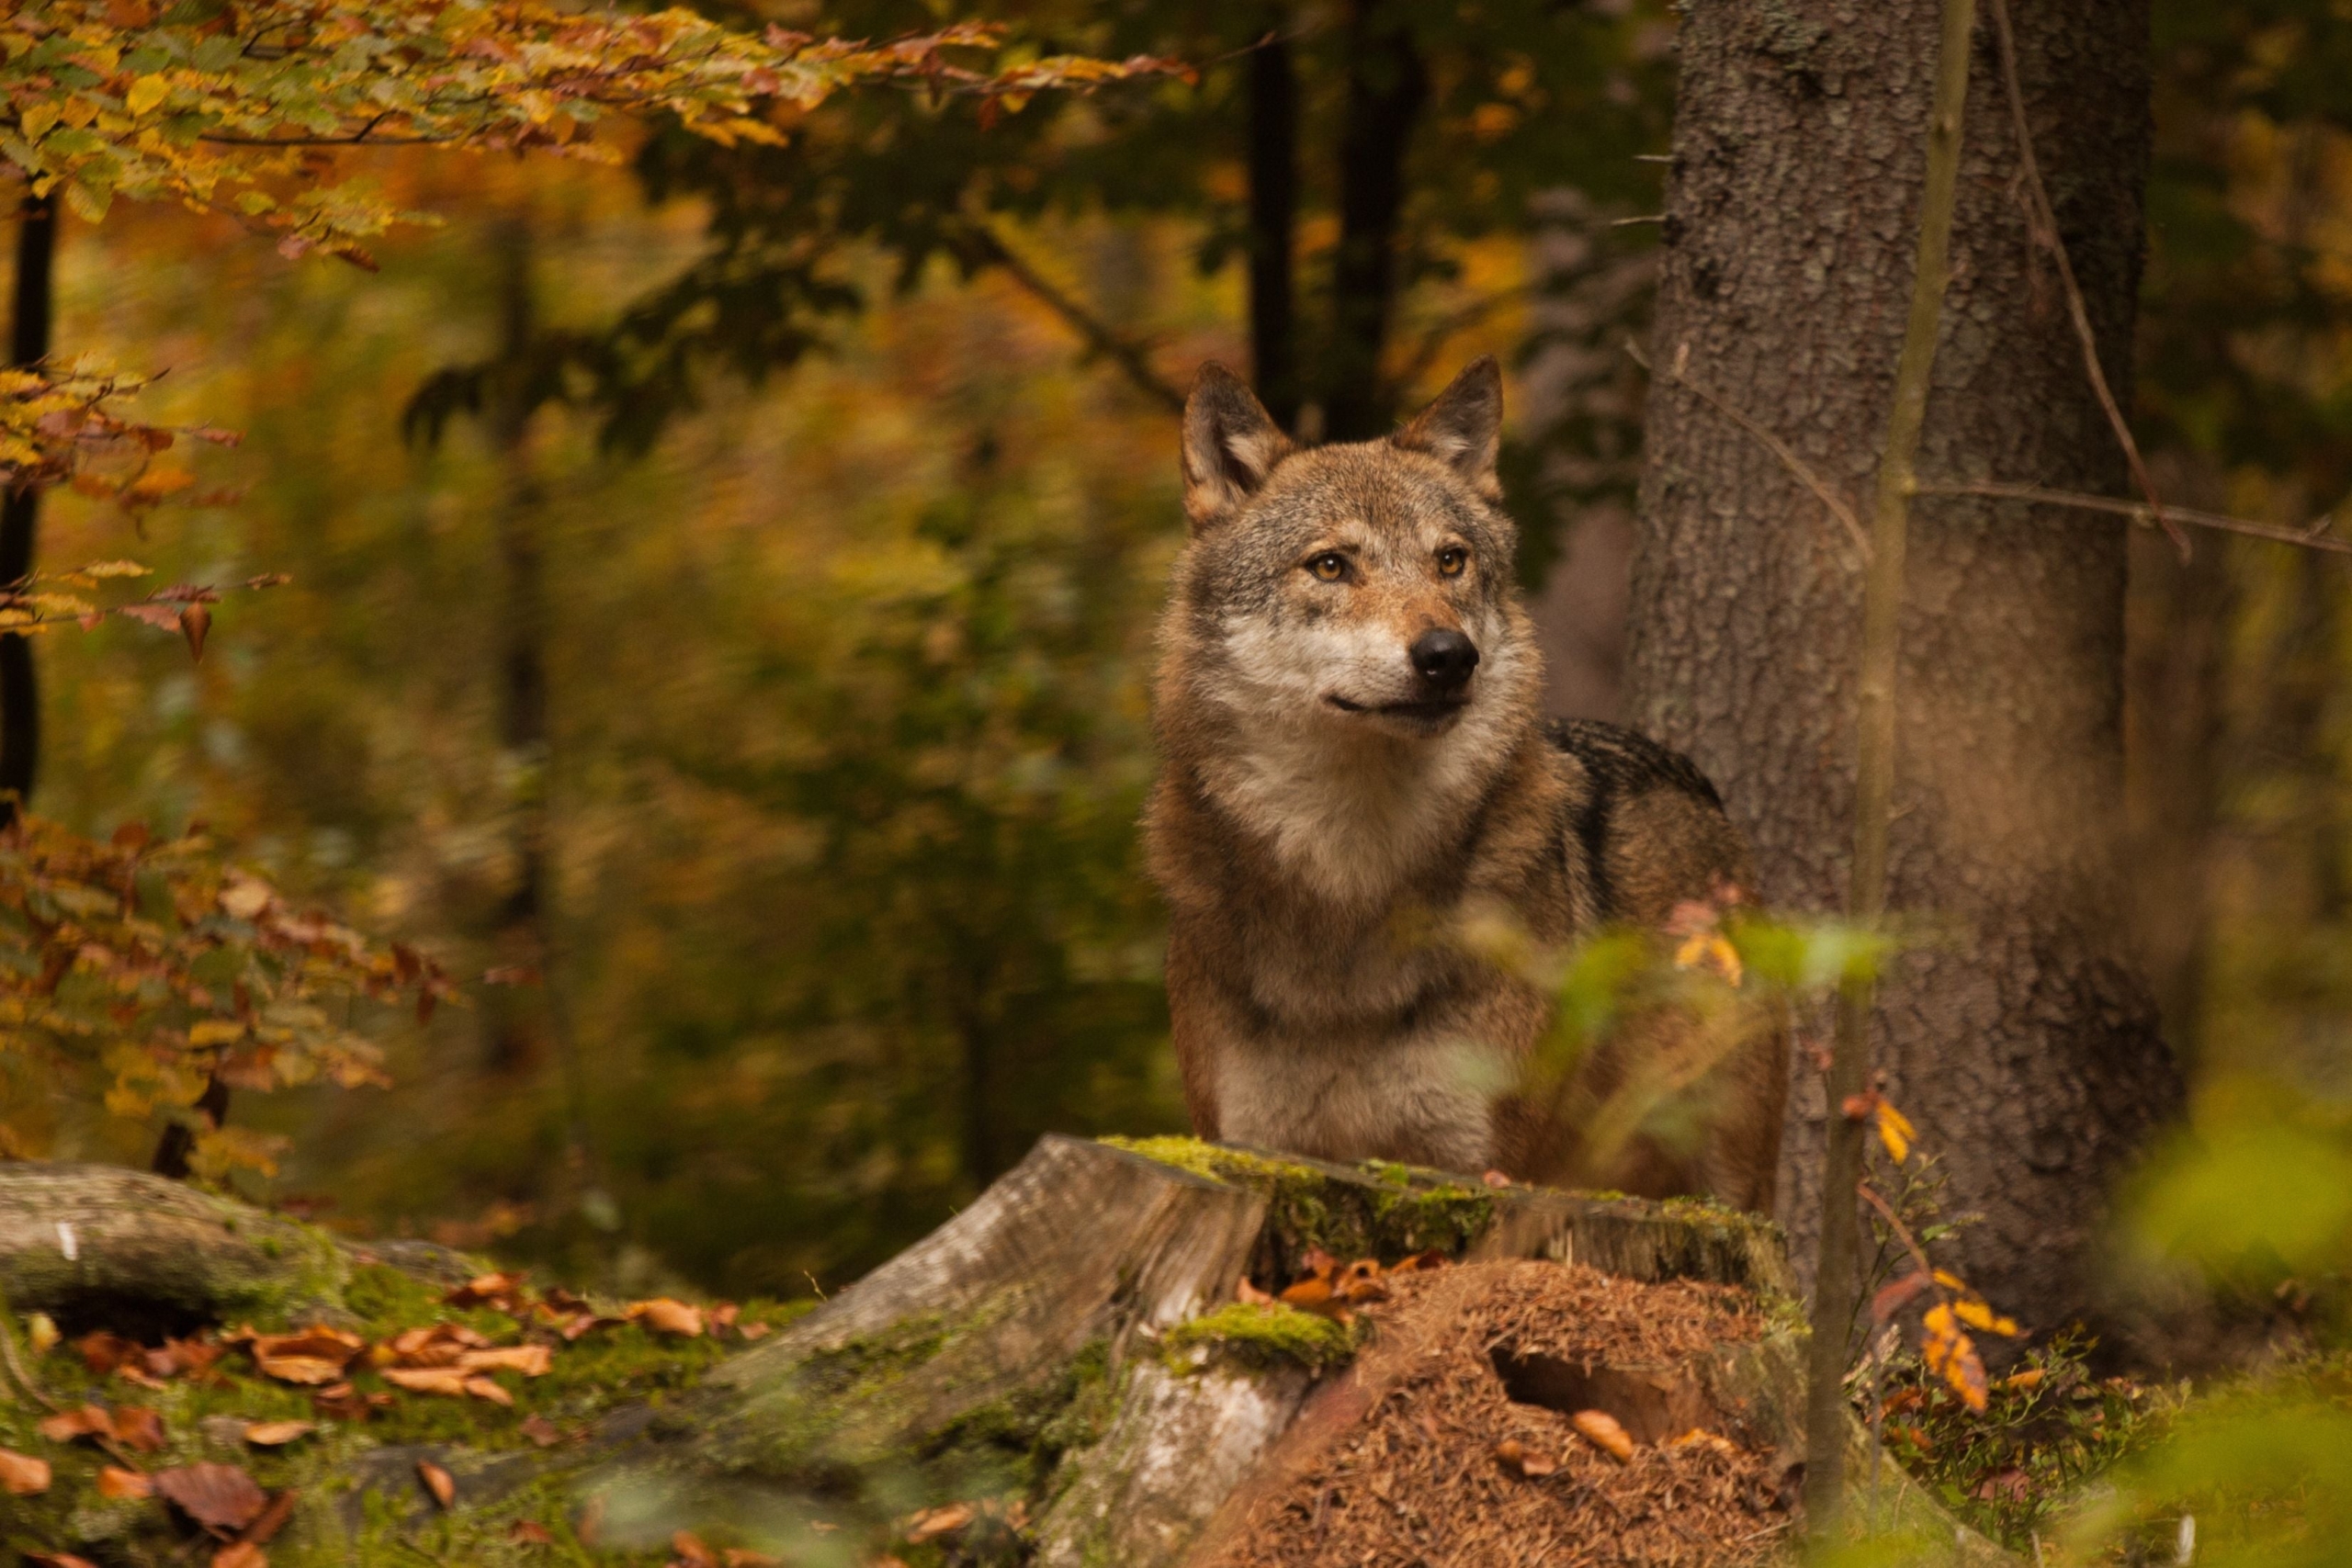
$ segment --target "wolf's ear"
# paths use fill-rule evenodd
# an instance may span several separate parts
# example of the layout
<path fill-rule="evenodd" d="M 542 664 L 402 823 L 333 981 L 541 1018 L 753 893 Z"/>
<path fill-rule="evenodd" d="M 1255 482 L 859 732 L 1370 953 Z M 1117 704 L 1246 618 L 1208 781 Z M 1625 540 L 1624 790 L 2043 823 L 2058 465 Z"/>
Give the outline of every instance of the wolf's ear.
<path fill-rule="evenodd" d="M 1278 461 L 1294 447 L 1246 384 L 1219 364 L 1204 364 L 1184 406 L 1182 459 L 1185 511 L 1196 533 L 1228 514 L 1259 489 Z"/>
<path fill-rule="evenodd" d="M 1503 495 L 1497 469 L 1503 408 L 1501 374 L 1494 356 L 1483 355 L 1467 366 L 1431 403 L 1390 439 L 1395 446 L 1432 455 L 1454 468 L 1486 501 L 1499 502 Z"/>

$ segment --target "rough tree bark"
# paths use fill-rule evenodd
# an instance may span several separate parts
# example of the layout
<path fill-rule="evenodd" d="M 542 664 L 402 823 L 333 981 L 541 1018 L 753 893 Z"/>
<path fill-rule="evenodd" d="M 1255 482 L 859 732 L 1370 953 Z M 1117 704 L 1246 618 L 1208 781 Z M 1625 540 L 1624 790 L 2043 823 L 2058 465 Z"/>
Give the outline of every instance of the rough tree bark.
<path fill-rule="evenodd" d="M 1365 440 L 1386 434 L 1392 418 L 1392 389 L 1384 381 L 1382 357 L 1396 291 L 1399 226 L 1408 188 L 1406 157 L 1412 131 L 1430 96 L 1430 80 L 1405 8 L 1379 0 L 1352 0 L 1347 10 L 1344 38 L 1346 83 L 1339 152 L 1339 236 L 1332 261 L 1331 329 L 1320 396 L 1325 440 Z"/>
<path fill-rule="evenodd" d="M 1917 502 L 1905 617 L 1890 907 L 1925 939 L 1880 991 L 1875 1058 L 1950 1175 L 1949 1205 L 1985 1216 L 1956 1242 L 1973 1281 L 2018 1315 L 2048 1325 L 2086 1306 L 2086 1247 L 2110 1174 L 2179 1103 L 2179 1081 L 2127 950 L 2113 829 L 2120 816 L 2124 529 L 2017 502 Z M 1809 466 L 1852 496 L 1867 491 L 1905 323 L 1938 17 L 1935 0 L 1797 0 L 1789 6 L 1702 5 L 1688 10 L 1653 358 L 1774 429 Z M 1677 378 L 1662 373 L 1651 389 L 1627 675 L 1634 722 L 1695 756 L 1755 839 L 1765 898 L 1794 911 L 1841 908 L 1851 834 L 1860 564 L 1842 530 L 1780 463 Z M 2086 378 L 2050 264 L 2033 251 L 2014 182 L 2018 164 L 1989 25 L 1977 29 L 1951 286 L 1920 461 L 1921 475 L 2111 491 L 2123 466 Z M 2149 138 L 2146 7 L 2063 0 L 2016 15 L 2030 128 L 2112 383 L 2127 389 Z M 1797 1231 L 1817 1209 L 1822 1094 L 1802 1052 L 1781 1190 Z"/>

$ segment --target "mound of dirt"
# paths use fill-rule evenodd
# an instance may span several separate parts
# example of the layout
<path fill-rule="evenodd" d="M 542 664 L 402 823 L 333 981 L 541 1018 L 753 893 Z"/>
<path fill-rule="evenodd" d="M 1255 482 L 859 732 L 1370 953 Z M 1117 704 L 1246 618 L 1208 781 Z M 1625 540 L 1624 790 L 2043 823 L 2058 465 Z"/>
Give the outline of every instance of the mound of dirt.
<path fill-rule="evenodd" d="M 1469 1265 L 1393 1280 L 1390 1299 L 1372 1309 L 1374 1340 L 1344 1379 L 1319 1393 L 1216 1523 L 1201 1562 L 1225 1568 L 1487 1568 L 1523 1563 L 1556 1568 L 1737 1568 L 1778 1557 L 1792 1529 L 1792 1485 L 1775 1423 L 1728 1394 L 1715 1369 L 1765 1332 L 1754 1298 L 1743 1290 L 1683 1281 L 1646 1285 L 1571 1264 L 1510 1262 Z"/>

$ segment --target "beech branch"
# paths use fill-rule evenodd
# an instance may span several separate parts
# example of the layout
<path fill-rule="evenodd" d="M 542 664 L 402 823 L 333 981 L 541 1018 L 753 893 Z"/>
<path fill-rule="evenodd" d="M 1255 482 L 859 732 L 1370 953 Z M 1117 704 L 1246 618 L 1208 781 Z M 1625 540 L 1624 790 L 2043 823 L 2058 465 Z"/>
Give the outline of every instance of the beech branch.
<path fill-rule="evenodd" d="M 1064 321 L 1084 341 L 1090 355 L 1106 358 L 1122 369 L 1137 389 L 1179 414 L 1184 407 L 1185 394 L 1160 375 L 1151 364 L 1147 345 L 1116 332 L 1070 294 L 1055 284 L 1005 243 L 993 228 L 981 220 L 966 219 L 958 226 L 959 245 L 968 262 L 978 266 L 996 266 Z"/>
<path fill-rule="evenodd" d="M 2152 515 L 2186 560 L 2190 551 L 2188 537 L 2166 513 L 2133 435 L 2105 376 L 2084 297 L 2076 281 L 2035 155 L 2019 77 L 2014 37 L 2006 0 L 1990 0 L 2019 162 L 2028 226 L 2035 241 L 2052 254 L 2090 381 Z"/>

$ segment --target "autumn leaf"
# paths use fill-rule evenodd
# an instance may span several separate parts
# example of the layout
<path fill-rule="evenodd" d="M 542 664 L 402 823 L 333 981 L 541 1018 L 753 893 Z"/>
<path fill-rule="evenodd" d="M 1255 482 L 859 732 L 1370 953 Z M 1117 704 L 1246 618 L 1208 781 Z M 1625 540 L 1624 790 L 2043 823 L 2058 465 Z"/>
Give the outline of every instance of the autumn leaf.
<path fill-rule="evenodd" d="M 254 1336 L 246 1346 L 259 1371 L 279 1381 L 306 1384 L 324 1384 L 341 1378 L 345 1367 L 366 1348 L 365 1340 L 343 1331 L 318 1325 L 301 1333 L 280 1336 Z"/>
<path fill-rule="evenodd" d="M 463 1370 L 469 1371 L 502 1370 L 514 1371 L 527 1377 L 540 1377 L 552 1369 L 552 1352 L 547 1345 L 529 1344 L 522 1346 L 469 1349 L 461 1353 L 457 1363 Z"/>
<path fill-rule="evenodd" d="M 150 1477 L 140 1472 L 109 1465 L 100 1469 L 96 1486 L 101 1496 L 113 1500 L 143 1499 L 153 1495 L 153 1485 Z"/>
<path fill-rule="evenodd" d="M 42 1438 L 54 1442 L 67 1442 L 85 1436 L 111 1436 L 113 1431 L 112 1416 L 106 1409 L 94 1404 L 85 1404 L 78 1408 L 63 1411 L 47 1417 L 38 1423 L 36 1429 Z"/>
<path fill-rule="evenodd" d="M 263 1447 L 284 1446 L 317 1430 L 315 1423 L 299 1420 L 280 1420 L 266 1422 L 249 1423 L 243 1429 L 243 1440 L 249 1444 Z"/>
<path fill-rule="evenodd" d="M 422 1483 L 441 1508 L 446 1511 L 453 1506 L 456 1490 L 454 1480 L 447 1470 L 429 1461 L 420 1460 L 416 1465 L 417 1473 Z"/>
<path fill-rule="evenodd" d="M 671 1540 L 672 1550 L 675 1555 L 675 1564 L 683 1568 L 718 1568 L 718 1558 L 700 1538 L 692 1531 L 682 1529 L 674 1532 Z"/>
<path fill-rule="evenodd" d="M 151 1478 L 154 1491 L 199 1525 L 225 1534 L 242 1530 L 260 1515 L 267 1503 L 266 1495 L 243 1469 L 226 1464 L 206 1462 L 159 1472 Z"/>
<path fill-rule="evenodd" d="M 1614 1417 L 1600 1410 L 1589 1409 L 1576 1412 L 1571 1417 L 1571 1424 L 1579 1434 L 1621 1462 L 1631 1462 L 1634 1446 L 1630 1436 Z"/>
<path fill-rule="evenodd" d="M 700 1308 L 668 1298 L 657 1298 L 632 1303 L 626 1309 L 628 1317 L 655 1331 L 680 1337 L 700 1337 L 705 1331 L 704 1315 Z"/>
<path fill-rule="evenodd" d="M 454 1366 L 416 1368 L 385 1368 L 381 1374 L 387 1382 L 410 1392 L 459 1397 L 467 1393 L 466 1374 Z"/>
<path fill-rule="evenodd" d="M 772 1555 L 743 1548 L 727 1548 L 720 1552 L 723 1568 L 784 1568 L 784 1560 Z"/>
<path fill-rule="evenodd" d="M 267 1568 L 267 1557 L 260 1546 L 250 1541 L 240 1540 L 233 1542 L 215 1552 L 210 1561 L 210 1568 Z"/>
<path fill-rule="evenodd" d="M 507 1540 L 514 1545 L 547 1546 L 555 1544 L 555 1536 L 546 1526 L 534 1520 L 517 1519 L 510 1528 Z"/>
<path fill-rule="evenodd" d="M 1881 1098 L 1875 1105 L 1876 1126 L 1882 1142 L 1891 1158 L 1899 1165 L 1905 1160 L 1916 1134 L 1916 1128 L 1905 1115 L 1892 1104 Z"/>
<path fill-rule="evenodd" d="M 1497 1445 L 1493 1451 L 1495 1459 L 1507 1469 L 1526 1478 L 1538 1479 L 1557 1472 L 1557 1461 L 1547 1455 L 1530 1450 L 1517 1438 L 1507 1438 Z"/>
<path fill-rule="evenodd" d="M 468 1394 L 504 1407 L 512 1407 L 514 1401 L 512 1393 L 492 1379 L 479 1374 L 464 1377 L 463 1389 Z"/>
<path fill-rule="evenodd" d="M 48 1461 L 0 1447 L 0 1486 L 12 1495 L 31 1495 L 45 1492 L 51 1484 L 51 1471 Z"/>
<path fill-rule="evenodd" d="M 958 1502 L 944 1506 L 920 1510 L 910 1517 L 902 1534 L 910 1544 L 919 1544 L 961 1530 L 971 1522 L 976 1511 L 969 1503 Z"/>
<path fill-rule="evenodd" d="M 1275 1299 L 1273 1295 L 1259 1288 L 1245 1276 L 1238 1281 L 1236 1292 L 1237 1300 L 1245 1304 L 1266 1305 L 1272 1304 Z"/>
<path fill-rule="evenodd" d="M 542 1448 L 551 1447 L 562 1440 L 562 1433 L 543 1415 L 535 1413 L 524 1418 L 518 1428 L 521 1434 L 536 1446 Z"/>
<path fill-rule="evenodd" d="M 193 660 L 200 661 L 212 619 L 211 612 L 201 602 L 185 605 L 178 615 L 178 625 L 190 649 Z"/>
<path fill-rule="evenodd" d="M 156 1452 L 165 1445 L 165 1436 L 160 1413 L 150 1407 L 122 1406 L 113 1413 L 112 1434 L 116 1440 L 140 1452 Z"/>

